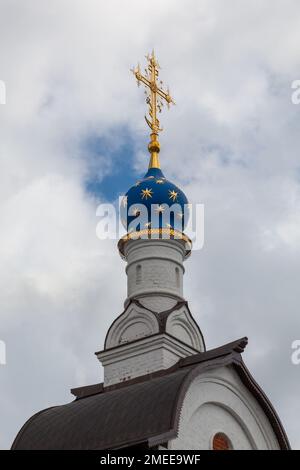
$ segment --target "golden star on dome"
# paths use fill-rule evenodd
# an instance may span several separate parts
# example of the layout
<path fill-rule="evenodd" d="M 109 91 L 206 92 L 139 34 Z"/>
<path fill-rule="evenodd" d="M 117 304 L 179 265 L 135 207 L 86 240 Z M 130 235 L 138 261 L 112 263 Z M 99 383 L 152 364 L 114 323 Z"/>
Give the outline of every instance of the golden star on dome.
<path fill-rule="evenodd" d="M 148 197 L 151 198 L 153 194 L 153 192 L 151 188 L 150 189 L 148 188 L 144 188 L 146 189 L 142 189 L 141 194 L 143 200 L 145 198 L 147 201 Z"/>
<path fill-rule="evenodd" d="M 161 179 L 157 179 L 156 182 L 158 184 L 163 184 L 164 182 L 165 181 Z"/>
<path fill-rule="evenodd" d="M 169 190 L 169 199 L 172 199 L 173 203 L 174 202 L 177 200 L 178 192 L 177 192 L 173 190 Z"/>

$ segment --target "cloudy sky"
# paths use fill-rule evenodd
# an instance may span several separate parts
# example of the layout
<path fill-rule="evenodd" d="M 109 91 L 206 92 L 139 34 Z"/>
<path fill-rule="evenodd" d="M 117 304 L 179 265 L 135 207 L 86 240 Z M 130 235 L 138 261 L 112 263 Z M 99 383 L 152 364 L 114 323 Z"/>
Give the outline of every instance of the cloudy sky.
<path fill-rule="evenodd" d="M 300 339 L 299 300 L 300 262 L 300 107 L 291 103 L 291 83 L 300 77 L 300 3 L 296 0 L 259 1 L 167 0 L 162 1 L 46 0 L 0 0 L 0 79 L 6 83 L 6 105 L 0 105 L 0 339 L 6 343 L 8 364 L 0 366 L 0 448 L 7 448 L 26 419 L 42 408 L 71 401 L 70 387 L 102 381 L 102 369 L 93 353 L 102 348 L 107 327 L 122 310 L 126 292 L 125 266 L 118 254 L 115 241 L 100 241 L 96 236 L 96 208 L 99 202 L 114 202 L 146 170 L 148 133 L 143 120 L 145 109 L 142 91 L 128 70 L 154 48 L 162 66 L 162 77 L 170 87 L 177 106 L 164 114 L 161 159 L 165 175 L 182 187 L 191 201 L 205 203 L 205 244 L 203 250 L 194 252 L 186 264 L 185 295 L 210 348 L 247 335 L 250 342 L 244 356 L 246 363 L 277 409 L 294 448 L 300 448 L 300 367 L 291 363 L 292 341 Z"/>

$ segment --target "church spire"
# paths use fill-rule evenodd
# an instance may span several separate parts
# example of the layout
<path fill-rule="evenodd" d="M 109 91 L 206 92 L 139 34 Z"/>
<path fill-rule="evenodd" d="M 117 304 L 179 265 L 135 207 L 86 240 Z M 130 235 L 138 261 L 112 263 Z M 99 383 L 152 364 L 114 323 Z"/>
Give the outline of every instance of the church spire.
<path fill-rule="evenodd" d="M 165 102 L 167 103 L 168 109 L 171 103 L 175 104 L 169 92 L 169 89 L 163 91 L 163 82 L 159 78 L 159 71 L 160 67 L 153 50 L 151 55 L 147 55 L 146 58 L 148 62 L 148 66 L 145 68 L 145 72 L 144 76 L 141 72 L 139 63 L 136 68 L 132 69 L 132 71 L 136 78 L 139 87 L 142 82 L 145 86 L 146 102 L 149 108 L 148 112 L 149 117 L 145 116 L 146 121 L 151 130 L 150 141 L 148 145 L 148 149 L 150 153 L 149 169 L 154 168 L 160 168 L 159 154 L 160 148 L 160 144 L 158 138 L 159 134 L 162 130 L 159 120 L 156 115 L 160 113 Z"/>

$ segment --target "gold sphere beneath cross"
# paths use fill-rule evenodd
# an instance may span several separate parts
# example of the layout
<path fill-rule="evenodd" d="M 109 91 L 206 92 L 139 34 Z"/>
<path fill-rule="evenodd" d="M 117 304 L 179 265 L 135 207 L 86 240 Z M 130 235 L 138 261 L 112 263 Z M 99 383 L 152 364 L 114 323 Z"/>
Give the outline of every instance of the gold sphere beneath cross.
<path fill-rule="evenodd" d="M 151 140 L 149 144 L 148 145 L 148 149 L 150 153 L 159 153 L 160 149 L 160 145 L 159 141 L 155 139 L 156 140 Z"/>

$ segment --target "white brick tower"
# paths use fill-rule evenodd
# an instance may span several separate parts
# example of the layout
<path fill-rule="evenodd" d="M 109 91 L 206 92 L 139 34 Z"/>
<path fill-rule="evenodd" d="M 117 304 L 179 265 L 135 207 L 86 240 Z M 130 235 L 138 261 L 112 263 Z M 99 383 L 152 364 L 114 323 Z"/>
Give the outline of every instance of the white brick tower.
<path fill-rule="evenodd" d="M 104 350 L 96 354 L 104 368 L 104 386 L 110 385 L 168 368 L 176 363 L 179 359 L 205 350 L 204 340 L 200 330 L 190 312 L 186 301 L 183 296 L 183 280 L 184 268 L 183 263 L 187 255 L 186 244 L 183 239 L 147 239 L 129 240 L 125 241 L 121 239 L 118 245 L 127 264 L 126 268 L 128 289 L 124 312 L 114 321 L 107 333 Z"/>

